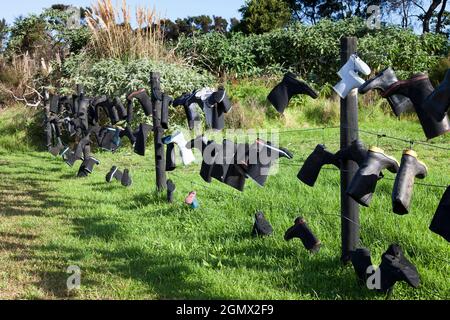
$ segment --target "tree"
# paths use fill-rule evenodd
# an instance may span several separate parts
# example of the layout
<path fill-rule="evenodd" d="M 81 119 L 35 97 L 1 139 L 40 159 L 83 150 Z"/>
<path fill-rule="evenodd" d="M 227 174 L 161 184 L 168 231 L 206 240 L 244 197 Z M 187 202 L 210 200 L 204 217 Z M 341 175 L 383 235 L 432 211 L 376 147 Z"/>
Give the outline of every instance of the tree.
<path fill-rule="evenodd" d="M 242 18 L 241 22 L 243 31 L 247 33 L 253 33 L 260 34 L 278 28 L 285 26 L 291 20 L 291 13 L 287 4 L 282 0 L 250 0 L 238 10 L 242 13 Z"/>
<path fill-rule="evenodd" d="M 239 32 L 243 30 L 241 30 L 242 25 L 240 20 L 234 17 L 230 19 L 230 31 L 233 32 Z"/>
<path fill-rule="evenodd" d="M 7 26 L 6 21 L 7 20 L 4 19 L 0 20 L 0 52 L 2 52 L 4 48 L 4 42 L 6 39 L 8 31 L 7 30 Z"/>
<path fill-rule="evenodd" d="M 205 15 L 201 15 L 199 16 L 191 17 L 195 27 L 195 29 L 200 31 L 203 33 L 207 33 L 211 30 L 212 26 L 212 20 L 209 16 Z"/>
<path fill-rule="evenodd" d="M 161 28 L 165 38 L 169 40 L 176 40 L 179 38 L 180 32 L 179 26 L 175 23 L 169 19 L 159 21 L 161 22 Z"/>
<path fill-rule="evenodd" d="M 223 18 L 220 16 L 213 16 L 214 24 L 213 29 L 217 32 L 225 33 L 227 32 L 228 24 L 227 20 Z"/>
<path fill-rule="evenodd" d="M 423 12 L 419 15 L 417 17 L 422 23 L 422 29 L 423 33 L 431 32 L 430 31 L 430 23 L 436 10 L 442 2 L 442 0 L 432 0 L 428 7 L 428 8 L 424 5 L 423 1 L 416 1 L 412 0 L 413 4 Z"/>
<path fill-rule="evenodd" d="M 388 1 L 378 0 L 345 0 L 341 1 L 335 0 L 284 0 L 290 8 L 295 19 L 313 24 L 316 24 L 320 19 L 325 18 L 335 20 L 356 16 L 363 17 L 367 17 L 367 8 L 372 5 L 386 6 Z"/>
<path fill-rule="evenodd" d="M 411 17 L 413 8 L 413 4 L 412 1 L 408 0 L 393 0 L 388 2 L 387 9 L 388 13 L 392 15 L 396 14 L 400 16 L 401 20 L 401 27 L 404 28 L 409 28 L 411 24 Z"/>
<path fill-rule="evenodd" d="M 442 33 L 445 26 L 448 20 L 449 13 L 446 9 L 447 4 L 447 0 L 443 0 L 442 4 L 441 5 L 441 10 L 440 8 L 438 15 L 437 13 L 435 32 L 438 33 Z"/>

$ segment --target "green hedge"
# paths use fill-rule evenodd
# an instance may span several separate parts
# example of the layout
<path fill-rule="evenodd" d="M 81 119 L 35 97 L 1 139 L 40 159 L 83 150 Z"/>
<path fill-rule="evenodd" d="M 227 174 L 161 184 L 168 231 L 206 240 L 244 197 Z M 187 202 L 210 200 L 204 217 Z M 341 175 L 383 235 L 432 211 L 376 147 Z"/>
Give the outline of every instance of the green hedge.
<path fill-rule="evenodd" d="M 388 66 L 392 66 L 400 77 L 406 77 L 413 73 L 432 70 L 442 56 L 446 56 L 449 51 L 449 43 L 447 38 L 441 35 L 429 34 L 422 36 L 414 34 L 411 30 L 407 30 L 396 27 L 384 27 L 379 30 L 369 30 L 362 19 L 355 18 L 336 22 L 324 20 L 313 26 L 294 24 L 289 27 L 260 35 L 250 35 L 246 36 L 240 33 L 232 33 L 228 35 L 213 32 L 207 34 L 181 38 L 177 45 L 177 52 L 197 65 L 220 75 L 226 74 L 237 77 L 261 76 L 283 71 L 290 70 L 300 73 L 303 77 L 320 84 L 337 81 L 336 71 L 339 67 L 340 37 L 345 36 L 355 36 L 359 38 L 358 50 L 361 57 L 376 71 Z"/>

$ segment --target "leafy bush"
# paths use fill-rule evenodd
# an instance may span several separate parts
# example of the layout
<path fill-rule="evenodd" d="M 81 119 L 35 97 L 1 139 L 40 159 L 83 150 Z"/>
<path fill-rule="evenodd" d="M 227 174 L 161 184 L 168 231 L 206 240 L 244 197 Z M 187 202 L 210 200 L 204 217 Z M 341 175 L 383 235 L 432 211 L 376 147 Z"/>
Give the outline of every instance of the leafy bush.
<path fill-rule="evenodd" d="M 345 36 L 355 36 L 359 38 L 358 51 L 360 55 L 372 68 L 375 72 L 387 66 L 392 66 L 401 78 L 416 72 L 428 71 L 434 67 L 442 56 L 446 56 L 449 50 L 448 41 L 443 35 L 429 34 L 419 36 L 408 30 L 397 27 L 385 27 L 379 30 L 369 30 L 362 19 L 353 18 L 335 22 L 328 20 L 322 20 L 317 24 L 312 26 L 299 24 L 293 24 L 287 28 L 277 30 L 259 35 L 252 35 L 246 36 L 240 33 L 234 33 L 227 35 L 213 33 L 180 38 L 177 48 L 177 52 L 197 65 L 212 71 L 219 75 L 228 74 L 234 77 L 244 77 L 267 74 L 271 72 L 291 70 L 299 73 L 310 81 L 321 84 L 337 81 L 336 71 L 340 65 L 340 37 Z"/>
<path fill-rule="evenodd" d="M 432 82 L 436 87 L 441 81 L 443 81 L 445 74 L 450 67 L 450 56 L 441 59 L 432 70 L 431 69 L 429 74 Z"/>
<path fill-rule="evenodd" d="M 116 59 L 106 59 L 90 64 L 85 54 L 73 55 L 64 62 L 62 85 L 64 91 L 71 92 L 77 83 L 83 84 L 90 95 L 98 95 L 121 96 L 140 88 L 145 88 L 149 89 L 149 80 L 150 72 L 157 71 L 161 73 L 161 85 L 163 90 L 174 97 L 193 90 L 200 87 L 214 84 L 215 80 L 211 75 L 193 68 L 176 64 L 172 64 L 146 59 L 132 60 L 127 62 Z"/>

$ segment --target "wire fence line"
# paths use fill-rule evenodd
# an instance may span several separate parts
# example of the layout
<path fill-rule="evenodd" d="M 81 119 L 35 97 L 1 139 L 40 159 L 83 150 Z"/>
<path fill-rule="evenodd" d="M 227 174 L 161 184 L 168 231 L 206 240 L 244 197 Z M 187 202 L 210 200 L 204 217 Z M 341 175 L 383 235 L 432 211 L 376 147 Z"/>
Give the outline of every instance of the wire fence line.
<path fill-rule="evenodd" d="M 422 141 L 413 139 L 409 139 L 398 137 L 393 136 L 382 132 L 375 132 L 363 129 L 356 128 L 352 127 L 341 127 L 344 129 L 356 130 L 356 131 L 368 134 L 375 136 L 380 139 L 385 138 L 399 141 L 408 143 L 411 145 L 417 144 L 427 146 L 427 147 L 450 151 L 450 147 L 446 147 L 432 144 Z M 277 132 L 281 134 L 288 133 L 301 132 L 316 131 L 325 130 L 340 129 L 340 126 L 331 126 L 327 127 L 319 127 L 311 128 L 297 129 L 281 130 Z"/>

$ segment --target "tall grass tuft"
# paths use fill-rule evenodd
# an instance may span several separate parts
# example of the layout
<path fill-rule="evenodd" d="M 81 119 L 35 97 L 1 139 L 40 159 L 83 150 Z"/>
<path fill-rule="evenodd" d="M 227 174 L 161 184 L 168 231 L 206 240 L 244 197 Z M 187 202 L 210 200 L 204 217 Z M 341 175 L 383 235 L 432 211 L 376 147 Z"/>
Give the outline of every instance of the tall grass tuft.
<path fill-rule="evenodd" d="M 169 51 L 164 44 L 164 35 L 161 26 L 161 20 L 156 10 L 138 6 L 135 11 L 135 15 L 137 27 L 132 28 L 132 11 L 125 0 L 122 1 L 121 7 L 115 7 L 110 0 L 99 0 L 91 6 L 91 10 L 87 15 L 87 24 L 92 33 L 91 41 L 88 46 L 88 52 L 98 58 L 112 58 L 126 60 L 144 58 L 150 58 L 157 61 L 163 60 L 173 62 L 175 59 L 173 52 Z"/>

